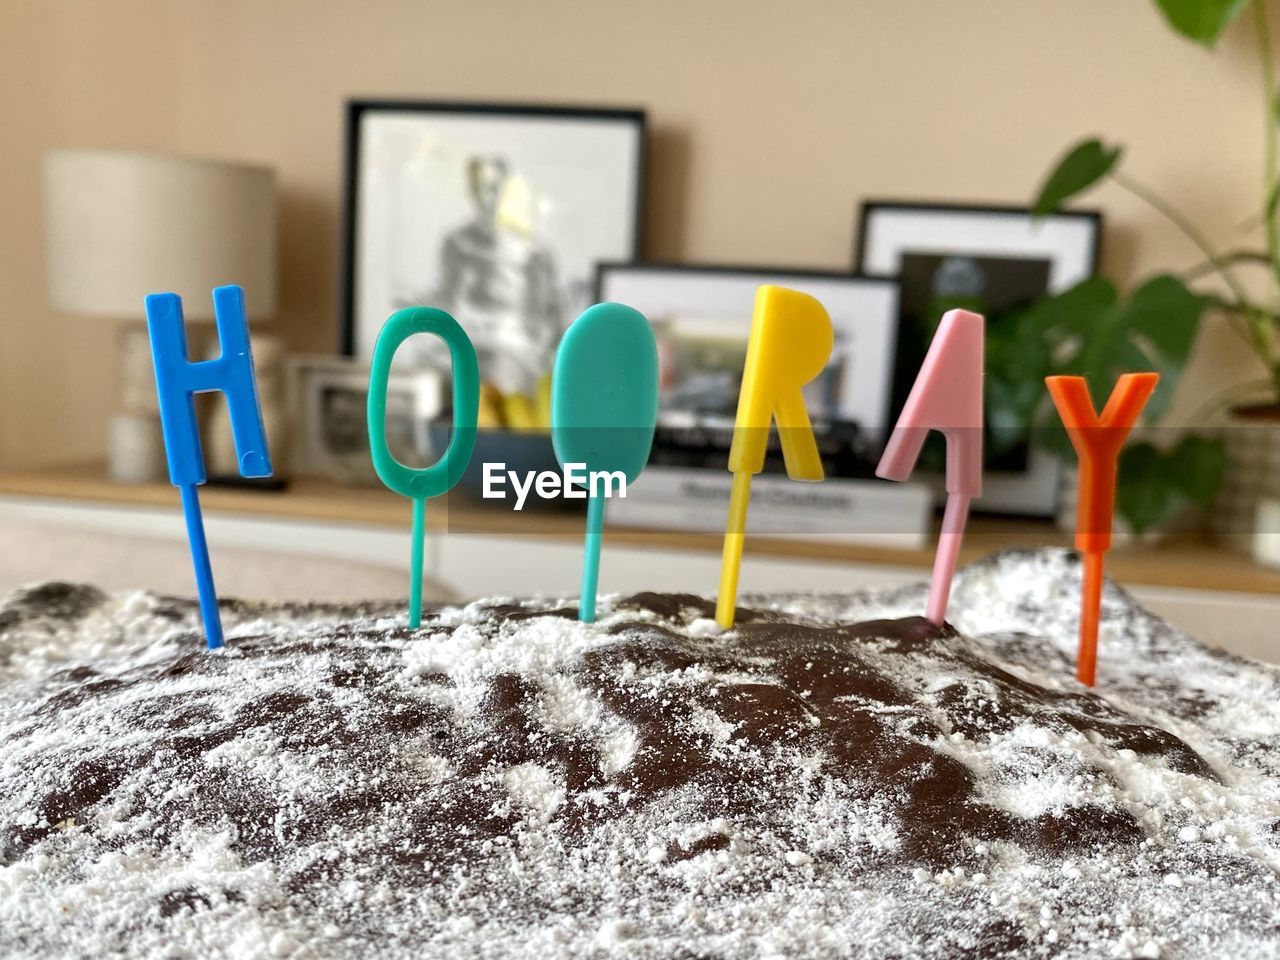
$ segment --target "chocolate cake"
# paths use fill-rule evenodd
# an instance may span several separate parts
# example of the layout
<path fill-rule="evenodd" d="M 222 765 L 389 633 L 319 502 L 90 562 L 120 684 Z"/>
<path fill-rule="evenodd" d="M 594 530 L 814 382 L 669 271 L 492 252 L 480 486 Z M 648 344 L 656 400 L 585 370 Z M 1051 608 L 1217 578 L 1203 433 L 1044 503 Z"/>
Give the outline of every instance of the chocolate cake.
<path fill-rule="evenodd" d="M 1106 586 L 1098 687 L 1090 691 L 1073 681 L 1079 560 L 1067 551 L 1002 553 L 959 574 L 947 627 L 922 620 L 924 587 L 838 596 L 745 598 L 732 631 L 718 630 L 707 598 L 646 593 L 603 599 L 598 623 L 578 624 L 572 603 L 491 600 L 431 611 L 418 631 L 405 628 L 404 606 L 306 607 L 223 602 L 228 648 L 204 652 L 195 603 L 143 593 L 109 596 L 89 586 L 46 583 L 0 603 L 0 955 L 7 957 L 820 957 L 1280 957 L 1280 670 L 1208 649 L 1140 609 L 1119 587 Z"/>

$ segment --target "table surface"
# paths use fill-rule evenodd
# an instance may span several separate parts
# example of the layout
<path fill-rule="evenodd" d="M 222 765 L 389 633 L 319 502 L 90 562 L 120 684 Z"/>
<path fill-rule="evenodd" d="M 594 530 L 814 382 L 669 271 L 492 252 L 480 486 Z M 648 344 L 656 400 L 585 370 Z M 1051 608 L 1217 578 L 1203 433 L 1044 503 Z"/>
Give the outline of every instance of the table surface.
<path fill-rule="evenodd" d="M 1124 583 L 1280 595 L 1280 571 L 1260 566 L 1246 556 L 1200 535 L 1179 535 L 1153 543 L 1129 543 L 1116 546 L 1107 557 L 1108 573 Z M 320 479 L 296 478 L 281 492 L 209 485 L 201 489 L 205 510 L 278 519 L 402 527 L 409 523 L 409 503 L 384 489 L 351 487 Z M 177 492 L 168 483 L 120 485 L 105 478 L 101 465 L 80 465 L 32 471 L 0 471 L 0 495 L 147 507 L 178 507 Z M 451 502 L 432 501 L 427 512 L 429 527 L 436 530 L 558 540 L 582 537 L 583 517 L 571 514 L 525 513 L 518 516 L 455 499 Z M 876 564 L 928 569 L 933 562 L 933 546 L 920 549 L 798 538 L 748 537 L 747 550 L 760 555 L 853 564 Z M 978 516 L 970 521 L 960 559 L 966 563 L 999 548 L 1053 545 L 1070 546 L 1072 537 L 1047 521 Z M 719 553 L 723 545 L 720 535 L 610 526 L 604 535 L 607 543 L 645 548 Z"/>

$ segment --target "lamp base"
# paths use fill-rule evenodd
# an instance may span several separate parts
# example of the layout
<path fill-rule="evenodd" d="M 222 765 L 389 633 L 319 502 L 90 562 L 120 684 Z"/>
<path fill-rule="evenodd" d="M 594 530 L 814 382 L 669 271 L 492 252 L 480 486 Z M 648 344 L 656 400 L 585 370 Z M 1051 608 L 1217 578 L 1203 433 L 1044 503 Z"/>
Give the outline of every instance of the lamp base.
<path fill-rule="evenodd" d="M 132 322 L 121 325 L 118 334 L 118 406 L 108 425 L 108 475 L 114 482 L 127 483 L 161 482 L 167 478 L 167 462 L 160 420 L 148 330 L 144 323 Z"/>
<path fill-rule="evenodd" d="M 150 414 L 116 414 L 110 421 L 108 433 L 108 476 L 112 481 L 122 483 L 148 483 L 165 481 L 167 474 L 167 465 L 162 431 L 159 416 Z"/>

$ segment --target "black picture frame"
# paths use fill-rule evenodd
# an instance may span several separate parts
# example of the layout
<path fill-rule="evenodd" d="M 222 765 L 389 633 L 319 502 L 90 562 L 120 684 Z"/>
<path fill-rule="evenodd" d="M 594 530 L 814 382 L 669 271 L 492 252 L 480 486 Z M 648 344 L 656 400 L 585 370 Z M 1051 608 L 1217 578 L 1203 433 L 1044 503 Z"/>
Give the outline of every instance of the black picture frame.
<path fill-rule="evenodd" d="M 968 265 L 970 272 L 986 279 L 981 294 L 1003 300 L 996 310 L 1006 313 L 1045 294 L 1056 293 L 1096 275 L 1101 250 L 1102 214 L 1094 210 L 1070 211 L 1035 218 L 1029 208 L 1015 205 L 869 198 L 861 204 L 855 237 L 853 266 L 859 273 L 898 278 L 902 288 L 902 309 L 893 392 L 894 417 L 912 384 L 927 345 L 927 332 L 915 316 L 923 304 L 922 283 L 937 296 L 937 278 Z M 1059 506 L 1063 463 L 1049 453 L 1024 445 L 997 457 L 988 449 L 983 498 L 974 507 L 985 512 L 1040 517 L 1054 516 Z M 941 456 L 932 443 L 924 460 Z"/>
<path fill-rule="evenodd" d="M 829 415 L 810 411 L 828 475 L 840 477 L 871 477 L 882 441 L 891 425 L 888 420 L 891 383 L 898 318 L 898 285 L 895 279 L 857 275 L 846 271 L 738 264 L 640 261 L 632 262 L 602 262 L 596 267 L 595 300 L 619 299 L 647 316 L 658 334 L 660 358 L 664 353 L 664 324 L 676 302 L 695 316 L 713 315 L 712 320 L 739 325 L 743 348 L 750 328 L 755 289 L 762 283 L 777 283 L 814 295 L 828 310 L 837 333 L 832 362 L 842 364 L 839 378 L 830 381 Z M 718 413 L 696 415 L 696 424 L 674 425 L 667 415 L 667 395 L 665 386 L 651 464 L 724 469 L 738 396 L 735 384 L 720 397 L 724 402 Z M 699 296 L 684 297 L 694 289 L 688 286 L 681 294 L 648 293 L 640 285 L 645 283 L 704 281 L 716 285 Z M 766 462 L 766 472 L 782 472 L 781 457 L 772 456 Z M 610 277 L 629 277 L 628 288 L 620 290 L 610 282 Z M 741 358 L 737 356 L 733 373 L 741 377 Z"/>
<path fill-rule="evenodd" d="M 859 205 L 858 223 L 854 245 L 853 268 L 855 273 L 865 272 L 864 261 L 867 249 L 867 235 L 869 228 L 869 215 L 879 209 L 916 210 L 928 211 L 935 210 L 949 213 L 1024 217 L 1031 216 L 1030 208 L 1014 204 L 968 203 L 949 201 L 925 201 L 876 198 L 864 200 Z M 1092 224 L 1094 237 L 1088 256 L 1088 267 L 1090 275 L 1096 274 L 1100 263 L 1103 216 L 1099 210 L 1072 210 L 1046 215 L 1046 219 L 1057 218 L 1073 219 Z"/>
<path fill-rule="evenodd" d="M 647 164 L 648 122 L 645 110 L 640 107 L 596 106 L 534 103 L 368 98 L 347 100 L 345 111 L 343 168 L 342 247 L 340 306 L 339 351 L 346 356 L 357 356 L 358 299 L 360 292 L 358 235 L 363 198 L 361 190 L 362 147 L 360 133 L 364 119 L 376 114 L 405 113 L 445 117 L 472 117 L 529 121 L 589 121 L 612 125 L 624 124 L 635 131 L 634 155 L 631 159 L 634 171 L 625 203 L 630 222 L 628 242 L 622 250 L 612 252 L 602 259 L 637 258 L 642 251 Z M 595 276 L 591 268 L 582 277 L 583 286 L 589 286 Z"/>

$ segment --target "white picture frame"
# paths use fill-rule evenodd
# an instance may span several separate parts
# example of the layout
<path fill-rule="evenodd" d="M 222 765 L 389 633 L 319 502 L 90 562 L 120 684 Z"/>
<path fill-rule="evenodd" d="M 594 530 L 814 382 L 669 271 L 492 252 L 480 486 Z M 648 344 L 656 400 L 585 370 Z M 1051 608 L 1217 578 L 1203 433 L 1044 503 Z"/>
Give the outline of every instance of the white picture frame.
<path fill-rule="evenodd" d="M 369 365 L 356 359 L 321 355 L 296 355 L 288 359 L 286 373 L 291 422 L 294 426 L 291 464 L 296 474 L 319 477 L 351 485 L 376 485 L 378 481 L 369 452 L 367 421 Z M 392 370 L 388 380 L 387 439 L 393 455 L 410 467 L 424 467 L 435 459 L 428 426 L 445 409 L 445 378 L 436 370 Z"/>

